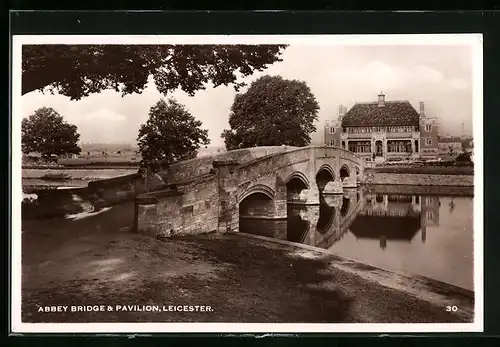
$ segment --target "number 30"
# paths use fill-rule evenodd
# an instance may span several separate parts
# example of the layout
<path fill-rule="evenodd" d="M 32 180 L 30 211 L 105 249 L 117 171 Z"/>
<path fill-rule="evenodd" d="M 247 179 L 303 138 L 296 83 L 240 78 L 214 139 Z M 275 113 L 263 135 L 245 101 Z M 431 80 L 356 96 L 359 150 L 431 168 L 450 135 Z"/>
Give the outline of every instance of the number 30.
<path fill-rule="evenodd" d="M 446 311 L 449 312 L 454 312 L 458 311 L 458 307 L 456 306 L 446 306 Z"/>

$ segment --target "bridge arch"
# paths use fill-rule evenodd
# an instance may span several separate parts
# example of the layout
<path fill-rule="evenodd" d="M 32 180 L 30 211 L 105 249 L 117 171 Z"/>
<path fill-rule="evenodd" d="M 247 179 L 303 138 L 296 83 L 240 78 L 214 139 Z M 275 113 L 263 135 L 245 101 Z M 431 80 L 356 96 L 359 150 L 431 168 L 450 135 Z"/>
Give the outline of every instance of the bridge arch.
<path fill-rule="evenodd" d="M 323 164 L 319 169 L 316 174 L 316 182 L 320 192 L 323 192 L 324 189 L 329 182 L 335 181 L 336 176 L 335 172 L 331 166 L 327 164 Z"/>
<path fill-rule="evenodd" d="M 303 200 L 303 196 L 301 194 L 303 190 L 309 189 L 310 183 L 306 175 L 299 171 L 295 171 L 286 178 L 288 179 L 285 180 L 287 192 L 287 201 L 296 201 Z"/>
<path fill-rule="evenodd" d="M 261 184 L 257 184 L 247 189 L 239 195 L 238 200 L 239 204 L 240 203 L 245 199 L 254 194 L 260 194 L 265 196 L 272 200 L 274 199 L 275 193 L 273 189 L 265 185 Z"/>
<path fill-rule="evenodd" d="M 323 164 L 318 170 L 317 174 L 318 174 L 322 171 L 326 171 L 331 176 L 332 180 L 335 180 L 336 177 L 335 172 L 332 167 L 328 164 Z"/>
<path fill-rule="evenodd" d="M 343 181 L 345 178 L 350 177 L 351 171 L 348 165 L 344 164 L 343 164 L 340 169 L 340 172 L 339 172 L 341 180 Z"/>
<path fill-rule="evenodd" d="M 259 184 L 248 189 L 239 197 L 237 206 L 239 225 L 239 230 L 243 232 L 251 232 L 251 230 L 256 228 L 263 232 L 267 232 L 270 230 L 263 230 L 270 226 L 262 223 L 262 218 L 272 218 L 274 214 L 274 198 L 275 194 L 272 189 L 264 185 Z"/>
<path fill-rule="evenodd" d="M 296 171 L 289 175 L 285 181 L 287 185 L 293 181 L 294 180 L 298 180 L 305 186 L 305 190 L 309 188 L 309 181 L 307 177 L 304 173 L 297 171 Z"/>

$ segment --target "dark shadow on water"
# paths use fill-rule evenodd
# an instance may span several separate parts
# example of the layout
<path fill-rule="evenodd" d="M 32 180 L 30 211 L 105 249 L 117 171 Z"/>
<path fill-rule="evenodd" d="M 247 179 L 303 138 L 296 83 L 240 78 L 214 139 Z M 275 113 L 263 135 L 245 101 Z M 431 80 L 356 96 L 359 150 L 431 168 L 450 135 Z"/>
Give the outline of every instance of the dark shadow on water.
<path fill-rule="evenodd" d="M 310 231 L 310 221 L 304 220 L 301 216 L 301 211 L 304 212 L 305 210 L 302 206 L 296 207 L 292 205 L 287 208 L 287 240 L 293 242 L 302 243 L 306 240 L 307 235 Z"/>
<path fill-rule="evenodd" d="M 240 217 L 239 226 L 240 232 L 252 234 L 269 237 L 285 240 L 287 239 L 287 219 L 279 219 L 275 220 L 271 219 L 245 218 Z"/>
<path fill-rule="evenodd" d="M 347 212 L 349 211 L 350 203 L 350 199 L 349 199 L 344 196 L 343 199 L 342 207 L 341 208 L 340 213 L 342 217 L 346 216 Z"/>
<path fill-rule="evenodd" d="M 335 208 L 326 204 L 325 200 L 321 197 L 319 211 L 319 216 L 316 228 L 319 233 L 323 234 L 329 231 L 331 228 L 335 220 Z"/>

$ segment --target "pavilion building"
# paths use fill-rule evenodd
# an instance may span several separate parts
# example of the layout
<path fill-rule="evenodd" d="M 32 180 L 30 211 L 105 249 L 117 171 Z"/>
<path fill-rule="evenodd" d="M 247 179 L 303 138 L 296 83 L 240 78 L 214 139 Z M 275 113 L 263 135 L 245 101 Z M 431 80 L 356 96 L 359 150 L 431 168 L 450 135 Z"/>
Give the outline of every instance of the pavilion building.
<path fill-rule="evenodd" d="M 325 124 L 325 144 L 329 146 L 337 146 L 353 152 L 362 157 L 367 161 L 383 162 L 387 160 L 392 161 L 407 159 L 438 159 L 438 126 L 435 119 L 426 117 L 423 102 L 420 103 L 420 112 L 416 111 L 409 101 L 385 101 L 385 95 L 381 92 L 377 102 L 370 102 L 356 103 L 348 111 L 344 106 L 340 105 L 338 119 Z"/>

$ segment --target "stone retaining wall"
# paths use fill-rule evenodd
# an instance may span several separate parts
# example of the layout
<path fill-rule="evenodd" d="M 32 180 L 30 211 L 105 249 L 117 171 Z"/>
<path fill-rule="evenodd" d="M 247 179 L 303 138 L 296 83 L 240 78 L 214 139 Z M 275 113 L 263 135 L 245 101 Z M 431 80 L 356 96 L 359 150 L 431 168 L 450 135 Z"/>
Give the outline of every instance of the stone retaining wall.
<path fill-rule="evenodd" d="M 202 177 L 180 187 L 174 187 L 164 190 L 141 195 L 135 201 L 136 206 L 137 232 L 151 235 L 157 237 L 167 237 L 177 235 L 186 235 L 198 233 L 208 233 L 216 230 L 218 223 L 218 183 L 215 176 L 210 176 L 206 177 Z"/>

